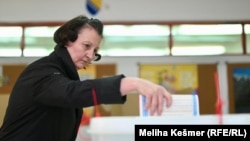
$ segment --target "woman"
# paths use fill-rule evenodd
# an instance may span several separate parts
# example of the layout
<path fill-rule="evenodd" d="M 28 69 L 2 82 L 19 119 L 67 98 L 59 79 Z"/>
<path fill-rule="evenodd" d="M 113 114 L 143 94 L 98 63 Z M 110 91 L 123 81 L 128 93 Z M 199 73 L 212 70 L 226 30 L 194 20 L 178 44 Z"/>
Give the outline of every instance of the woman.
<path fill-rule="evenodd" d="M 64 24 L 54 33 L 54 40 L 56 44 L 54 51 L 48 56 L 42 58 L 28 65 L 17 80 L 10 95 L 9 102 L 3 124 L 0 131 L 0 141 L 75 141 L 82 114 L 82 108 L 95 105 L 94 100 L 98 101 L 98 104 L 109 104 L 124 103 L 126 100 L 126 94 L 134 92 L 144 95 L 147 98 L 146 107 L 153 115 L 156 111 L 160 116 L 163 106 L 163 101 L 167 100 L 167 106 L 171 105 L 172 99 L 171 94 L 162 87 L 149 81 L 133 77 L 126 77 L 122 74 L 116 76 L 98 79 L 80 81 L 77 70 L 85 68 L 93 61 L 99 60 L 102 57 L 98 54 L 99 46 L 102 40 L 103 24 L 97 19 L 90 19 L 84 16 L 77 16 Z"/>

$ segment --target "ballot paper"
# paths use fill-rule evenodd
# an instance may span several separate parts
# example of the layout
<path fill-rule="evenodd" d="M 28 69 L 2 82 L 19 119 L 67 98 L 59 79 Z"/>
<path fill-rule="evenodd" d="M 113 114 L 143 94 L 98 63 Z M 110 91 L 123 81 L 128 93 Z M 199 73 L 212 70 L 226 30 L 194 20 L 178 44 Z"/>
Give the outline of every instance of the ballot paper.
<path fill-rule="evenodd" d="M 184 115 L 191 116 L 197 116 L 200 114 L 199 111 L 199 102 L 198 95 L 196 94 L 173 94 L 172 97 L 172 104 L 170 107 L 166 107 L 166 101 L 164 101 L 163 106 L 163 111 L 161 115 L 162 116 L 180 116 Z M 139 96 L 139 100 L 140 106 L 139 104 L 140 112 L 140 116 L 144 116 L 142 117 L 148 116 L 157 116 L 157 114 L 151 115 L 150 114 L 150 112 L 145 108 L 146 102 L 146 97 L 142 95 Z"/>

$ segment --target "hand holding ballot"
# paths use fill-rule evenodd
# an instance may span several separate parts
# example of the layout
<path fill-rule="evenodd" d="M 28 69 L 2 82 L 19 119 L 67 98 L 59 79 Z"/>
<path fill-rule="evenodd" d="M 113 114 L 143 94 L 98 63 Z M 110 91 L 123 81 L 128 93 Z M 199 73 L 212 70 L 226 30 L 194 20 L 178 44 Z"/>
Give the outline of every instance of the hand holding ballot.
<path fill-rule="evenodd" d="M 176 117 L 183 116 L 198 116 L 200 115 L 199 108 L 199 99 L 197 94 L 173 94 L 172 97 L 172 104 L 170 108 L 163 107 L 163 112 L 162 110 L 161 116 L 178 116 Z M 149 115 L 149 111 L 145 108 L 146 104 L 146 97 L 140 95 L 139 99 L 140 107 L 139 105 L 140 110 L 139 110 L 140 116 L 144 117 L 151 116 L 153 115 Z M 157 116 L 155 115 L 154 115 L 152 116 Z"/>
<path fill-rule="evenodd" d="M 121 84 L 121 90 L 122 95 L 125 95 L 130 92 L 133 91 L 146 97 L 146 101 L 145 108 L 150 111 L 150 115 L 152 115 L 156 113 L 157 115 L 161 115 L 165 107 L 170 107 L 172 103 L 172 97 L 170 93 L 163 87 L 150 81 L 144 79 L 129 77 L 125 77 L 127 78 L 122 79 Z"/>

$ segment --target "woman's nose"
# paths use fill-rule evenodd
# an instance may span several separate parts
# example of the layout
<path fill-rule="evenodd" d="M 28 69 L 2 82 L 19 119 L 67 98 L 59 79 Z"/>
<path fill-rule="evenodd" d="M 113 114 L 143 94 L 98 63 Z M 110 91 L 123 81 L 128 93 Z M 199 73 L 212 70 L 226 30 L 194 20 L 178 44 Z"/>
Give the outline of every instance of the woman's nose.
<path fill-rule="evenodd" d="M 87 54 L 88 58 L 91 60 L 93 60 L 95 57 L 95 52 L 93 51 L 89 51 Z"/>

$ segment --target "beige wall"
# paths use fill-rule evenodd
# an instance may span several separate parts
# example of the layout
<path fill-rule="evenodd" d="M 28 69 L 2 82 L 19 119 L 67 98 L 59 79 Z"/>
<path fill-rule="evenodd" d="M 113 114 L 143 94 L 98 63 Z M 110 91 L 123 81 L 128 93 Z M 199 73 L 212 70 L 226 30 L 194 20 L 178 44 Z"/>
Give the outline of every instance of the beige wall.
<path fill-rule="evenodd" d="M 9 94 L 0 94 L 0 127 L 2 125 L 4 116 L 5 115 L 5 111 L 7 107 L 8 102 Z"/>
<path fill-rule="evenodd" d="M 139 116 L 140 112 L 139 114 L 139 95 L 137 94 L 130 94 L 127 97 L 127 99 L 126 103 L 121 106 L 122 112 L 122 116 Z"/>

